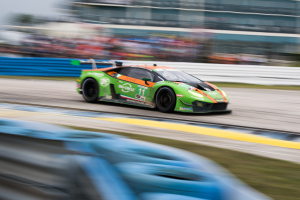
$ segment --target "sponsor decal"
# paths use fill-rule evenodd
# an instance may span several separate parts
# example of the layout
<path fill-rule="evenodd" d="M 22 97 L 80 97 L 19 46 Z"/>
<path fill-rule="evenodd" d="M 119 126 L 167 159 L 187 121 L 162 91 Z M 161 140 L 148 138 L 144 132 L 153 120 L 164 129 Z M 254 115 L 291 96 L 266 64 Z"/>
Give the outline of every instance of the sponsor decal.
<path fill-rule="evenodd" d="M 219 94 L 217 91 L 211 91 L 207 93 L 210 94 L 208 95 L 215 96 Z"/>
<path fill-rule="evenodd" d="M 182 83 L 180 84 L 179 85 L 179 86 L 184 88 L 188 90 L 191 90 L 195 88 L 187 84 L 183 83 Z"/>
<path fill-rule="evenodd" d="M 176 94 L 177 97 L 184 97 L 184 95 L 180 94 Z"/>
<path fill-rule="evenodd" d="M 188 90 L 189 91 L 194 89 L 195 87 L 189 85 L 184 83 L 180 83 L 182 84 L 179 84 L 179 86 L 184 88 Z"/>
<path fill-rule="evenodd" d="M 187 110 L 192 111 L 194 109 L 185 107 L 181 107 L 178 109 L 183 110 Z"/>
<path fill-rule="evenodd" d="M 112 99 L 112 96 L 111 95 L 108 95 L 104 96 L 104 99 L 108 99 L 108 100 Z"/>
<path fill-rule="evenodd" d="M 202 107 L 203 107 L 203 103 L 199 102 L 197 102 L 197 106 Z"/>
<path fill-rule="evenodd" d="M 132 92 L 136 89 L 132 88 L 132 85 L 128 83 L 126 83 L 122 85 L 119 85 L 119 88 L 121 88 L 121 91 L 125 93 Z"/>
<path fill-rule="evenodd" d="M 103 73 L 89 72 L 88 71 L 87 75 L 91 75 L 99 77 L 103 77 L 105 75 Z"/>
<path fill-rule="evenodd" d="M 121 97 L 124 98 L 128 100 L 128 99 L 136 102 L 138 101 L 141 102 L 142 100 L 141 99 L 137 99 L 129 96 L 123 95 L 121 93 Z"/>
<path fill-rule="evenodd" d="M 138 104 L 142 105 L 146 105 L 152 107 L 154 107 L 154 103 L 152 102 L 150 102 L 144 101 L 140 99 L 136 99 L 125 95 L 121 95 L 121 97 L 126 99 L 127 102 Z"/>
<path fill-rule="evenodd" d="M 176 85 L 178 84 L 171 81 L 166 81 L 166 83 L 171 84 L 176 84 Z"/>
<path fill-rule="evenodd" d="M 129 99 L 126 99 L 127 102 L 135 103 L 143 105 L 148 105 L 148 104 L 142 101 L 133 100 Z"/>
<path fill-rule="evenodd" d="M 104 87 L 108 86 L 110 82 L 109 78 L 105 77 L 104 77 L 100 79 L 100 85 Z"/>
<path fill-rule="evenodd" d="M 137 94 L 136 93 L 135 97 L 140 100 L 145 101 L 147 99 L 143 96 L 141 96 Z"/>
<path fill-rule="evenodd" d="M 224 102 L 224 99 L 222 98 L 216 98 L 214 99 L 218 102 Z"/>
<path fill-rule="evenodd" d="M 135 97 L 140 100 L 145 101 L 146 99 L 146 97 L 145 97 L 147 93 L 148 89 L 149 88 L 141 85 L 139 85 L 138 84 L 137 89 Z"/>

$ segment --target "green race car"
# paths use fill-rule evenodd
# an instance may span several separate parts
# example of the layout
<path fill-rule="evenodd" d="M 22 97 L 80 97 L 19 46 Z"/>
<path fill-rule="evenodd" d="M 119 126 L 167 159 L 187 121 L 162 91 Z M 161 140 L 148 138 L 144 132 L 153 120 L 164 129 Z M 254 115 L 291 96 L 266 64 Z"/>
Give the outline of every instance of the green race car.
<path fill-rule="evenodd" d="M 191 75 L 179 70 L 168 67 L 160 66 L 138 65 L 122 66 L 122 62 L 103 62 L 105 61 L 97 62 L 91 59 L 87 61 L 72 61 L 73 65 L 88 64 L 93 64 L 93 69 L 82 70 L 81 76 L 77 81 L 77 89 L 78 93 L 82 94 L 85 100 L 89 102 L 105 101 L 147 107 L 156 108 L 162 112 L 171 112 L 173 111 L 195 113 L 226 112 L 231 112 L 227 108 L 229 100 L 225 92 L 213 84 L 203 81 Z M 110 67 L 100 68 L 98 70 L 96 64 L 107 65 Z"/>

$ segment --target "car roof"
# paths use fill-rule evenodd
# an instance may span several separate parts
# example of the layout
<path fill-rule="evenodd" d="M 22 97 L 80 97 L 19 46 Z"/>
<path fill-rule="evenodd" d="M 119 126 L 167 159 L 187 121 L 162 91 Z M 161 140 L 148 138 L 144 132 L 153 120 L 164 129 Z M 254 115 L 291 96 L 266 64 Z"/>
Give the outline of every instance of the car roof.
<path fill-rule="evenodd" d="M 148 65 L 133 65 L 131 66 L 126 66 L 129 67 L 135 67 L 144 68 L 149 70 L 162 69 L 174 69 L 169 67 L 164 66 L 160 66 Z"/>

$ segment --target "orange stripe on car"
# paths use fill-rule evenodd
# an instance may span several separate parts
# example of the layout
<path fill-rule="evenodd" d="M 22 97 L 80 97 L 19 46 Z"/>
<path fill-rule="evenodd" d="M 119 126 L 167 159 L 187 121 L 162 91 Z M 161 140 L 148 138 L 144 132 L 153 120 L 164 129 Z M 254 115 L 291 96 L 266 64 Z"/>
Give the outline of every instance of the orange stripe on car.
<path fill-rule="evenodd" d="M 228 102 L 226 98 L 222 92 L 215 86 L 212 84 L 208 82 L 205 82 L 205 83 L 213 88 L 217 91 L 219 92 L 219 93 L 223 98 L 225 102 L 225 103 L 229 103 Z"/>
<path fill-rule="evenodd" d="M 217 103 L 217 101 L 213 98 L 204 92 L 196 88 L 192 89 L 194 90 L 205 96 L 210 99 L 213 103 Z"/>
<path fill-rule="evenodd" d="M 117 72 L 113 71 L 107 72 L 107 74 L 111 76 L 117 75 Z"/>
<path fill-rule="evenodd" d="M 118 79 L 130 82 L 141 85 L 149 87 L 153 87 L 155 83 L 147 81 L 148 85 L 144 83 L 146 82 L 145 81 L 138 79 L 122 75 L 118 77 Z"/>

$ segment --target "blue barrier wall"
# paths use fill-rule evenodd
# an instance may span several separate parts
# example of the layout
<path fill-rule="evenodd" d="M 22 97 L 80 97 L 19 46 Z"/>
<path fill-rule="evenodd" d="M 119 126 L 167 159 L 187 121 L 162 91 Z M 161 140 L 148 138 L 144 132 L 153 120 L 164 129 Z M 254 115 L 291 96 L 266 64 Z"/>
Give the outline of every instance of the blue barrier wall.
<path fill-rule="evenodd" d="M 53 76 L 70 77 L 79 77 L 82 69 L 92 69 L 92 65 L 85 65 L 79 66 L 71 65 L 71 59 L 55 58 L 16 58 L 0 57 L 0 75 L 11 76 L 45 76 L 49 77 Z M 108 67 L 107 65 L 97 65 L 98 68 L 103 68 Z"/>

